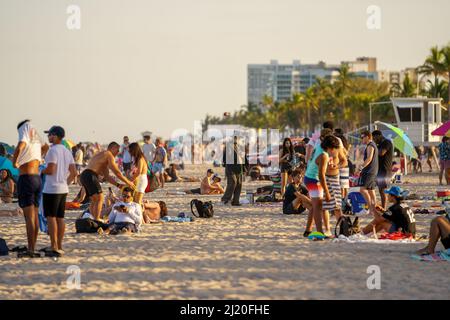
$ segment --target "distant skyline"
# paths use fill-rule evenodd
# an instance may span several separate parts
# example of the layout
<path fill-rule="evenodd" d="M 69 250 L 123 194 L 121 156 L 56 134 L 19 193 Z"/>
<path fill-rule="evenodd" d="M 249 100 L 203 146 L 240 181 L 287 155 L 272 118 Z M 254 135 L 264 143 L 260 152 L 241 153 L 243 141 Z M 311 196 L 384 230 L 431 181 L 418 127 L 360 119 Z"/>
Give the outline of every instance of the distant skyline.
<path fill-rule="evenodd" d="M 2 111 L 2 124 L 0 128 L 0 141 L 16 144 L 17 137 L 16 124 L 26 118 L 31 118 L 41 132 L 56 123 L 65 127 L 68 137 L 76 142 L 89 140 L 104 143 L 114 140 L 120 142 L 124 134 L 136 141 L 142 131 L 148 130 L 168 138 L 171 132 L 179 128 L 193 129 L 195 120 L 203 120 L 206 114 L 219 115 L 237 110 L 247 102 L 247 64 L 267 63 L 274 59 L 281 63 L 290 63 L 295 59 L 307 64 L 322 61 L 332 65 L 361 56 L 377 57 L 378 70 L 398 70 L 422 64 L 433 45 L 446 45 L 450 40 L 450 0 L 421 1 L 417 0 L 317 0 L 313 1 L 291 0 L 166 0 L 48 0 L 44 1 L 0 0 L 0 107 Z M 81 8 L 81 29 L 71 31 L 66 28 L 66 7 L 73 4 Z M 381 8 L 381 30 L 369 30 L 366 25 L 368 17 L 366 10 L 372 4 Z"/>

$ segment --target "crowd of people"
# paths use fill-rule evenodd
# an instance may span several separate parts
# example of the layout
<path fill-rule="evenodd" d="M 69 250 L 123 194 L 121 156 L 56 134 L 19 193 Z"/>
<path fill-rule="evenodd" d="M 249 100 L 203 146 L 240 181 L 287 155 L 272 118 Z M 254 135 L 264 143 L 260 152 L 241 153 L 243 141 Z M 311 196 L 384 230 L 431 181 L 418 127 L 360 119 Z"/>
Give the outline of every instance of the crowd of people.
<path fill-rule="evenodd" d="M 178 171 L 183 164 L 168 163 L 171 157 L 167 144 L 158 138 L 154 143 L 149 135 L 145 135 L 143 146 L 125 136 L 121 145 L 113 141 L 105 149 L 88 147 L 78 144 L 69 151 L 63 144 L 65 130 L 59 126 L 53 126 L 46 132 L 50 145 L 41 142 L 38 132 L 28 119 L 17 125 L 19 141 L 12 158 L 13 165 L 20 170 L 17 186 L 8 170 L 0 170 L 0 199 L 4 202 L 11 202 L 16 193 L 25 218 L 28 243 L 27 250 L 20 253 L 23 257 L 37 257 L 36 245 L 39 229 L 38 208 L 42 198 L 43 215 L 47 218 L 51 246 L 45 249 L 47 255 L 59 257 L 64 254 L 62 245 L 65 231 L 64 215 L 70 183 L 79 184 L 81 188 L 76 201 L 87 203 L 89 207 L 82 217 L 98 222 L 103 233 L 112 234 L 138 232 L 142 224 L 154 222 L 168 213 L 165 201 L 153 202 L 143 199 L 150 183 L 149 177 L 154 177 L 161 189 L 166 182 L 200 181 L 200 188 L 187 190 L 186 194 L 221 195 L 223 205 L 241 206 L 240 197 L 245 174 L 249 174 L 248 158 L 237 137 L 224 147 L 222 163 L 225 168 L 226 188 L 221 187 L 222 178 L 210 168 L 203 179 L 181 177 Z M 326 121 L 318 138 L 306 138 L 295 144 L 290 138 L 285 138 L 281 144 L 279 158 L 281 181 L 282 210 L 284 214 L 295 214 L 308 213 L 304 236 L 308 237 L 313 231 L 313 227 L 326 238 L 332 238 L 330 217 L 334 216 L 337 221 L 343 214 L 343 200 L 348 197 L 350 174 L 358 177 L 357 185 L 368 206 L 368 212 L 374 219 L 361 230 L 362 234 L 399 231 L 415 235 L 415 220 L 413 212 L 404 201 L 404 191 L 396 185 L 390 187 L 393 169 L 394 146 L 379 130 L 361 132 L 360 139 L 364 147 L 362 165 L 356 166 L 350 159 L 350 146 L 342 129 L 335 128 L 332 122 Z M 447 250 L 449 246 L 450 220 L 440 217 L 432 220 L 429 245 L 419 252 L 429 253 L 434 251 L 439 238 Z M 438 148 L 440 157 L 441 183 L 443 176 L 449 181 L 450 165 L 450 142 L 445 137 Z M 107 182 L 121 190 L 121 197 L 117 198 L 111 191 L 105 198 L 101 182 Z M 382 202 L 378 205 L 376 194 L 377 188 Z M 45 166 L 41 166 L 41 159 L 45 159 Z M 434 149 L 430 148 L 430 154 L 435 155 Z"/>

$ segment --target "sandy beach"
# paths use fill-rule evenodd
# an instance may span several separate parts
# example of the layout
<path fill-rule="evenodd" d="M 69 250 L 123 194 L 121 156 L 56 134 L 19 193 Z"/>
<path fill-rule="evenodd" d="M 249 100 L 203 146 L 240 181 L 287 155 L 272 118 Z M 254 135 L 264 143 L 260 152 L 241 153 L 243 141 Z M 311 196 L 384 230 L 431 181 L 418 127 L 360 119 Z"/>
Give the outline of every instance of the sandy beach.
<path fill-rule="evenodd" d="M 130 236 L 100 236 L 96 234 L 76 234 L 74 224 L 79 211 L 66 212 L 65 256 L 56 260 L 50 258 L 32 259 L 18 259 L 15 254 L 0 258 L 0 299 L 450 299 L 449 262 L 421 262 L 409 258 L 412 252 L 424 246 L 425 242 L 381 244 L 368 243 L 314 242 L 302 237 L 307 215 L 293 216 L 281 215 L 281 205 L 245 205 L 241 207 L 225 207 L 220 204 L 220 196 L 202 196 L 197 198 L 212 200 L 215 204 L 215 217 L 211 219 L 198 219 L 191 223 L 171 223 L 144 225 L 141 233 Z M 170 215 L 176 216 L 180 212 L 189 212 L 189 203 L 193 196 L 167 196 L 166 192 L 198 187 L 198 183 L 168 183 L 166 188 L 147 195 L 147 199 L 167 201 Z M 26 244 L 24 221 L 22 217 L 0 217 L 0 237 L 4 238 L 10 247 Z M 419 195 L 436 195 L 436 173 L 424 174 L 406 177 L 403 187 Z M 367 268 L 371 265 L 378 265 L 381 271 L 381 290 L 368 290 L 366 283 L 368 277 Z M 78 266 L 81 271 L 81 289 L 71 289 L 66 284 L 68 266 Z M 418 234 L 428 234 L 430 220 L 436 215 L 416 215 Z M 207 165 L 187 166 L 182 175 L 201 177 Z M 49 245 L 48 235 L 40 234 L 37 248 Z M 247 183 L 243 189 L 253 190 L 267 182 Z M 361 218 L 364 226 L 369 220 L 369 216 Z M 216 169 L 223 177 L 223 168 Z M 78 189 L 71 187 L 71 195 Z"/>

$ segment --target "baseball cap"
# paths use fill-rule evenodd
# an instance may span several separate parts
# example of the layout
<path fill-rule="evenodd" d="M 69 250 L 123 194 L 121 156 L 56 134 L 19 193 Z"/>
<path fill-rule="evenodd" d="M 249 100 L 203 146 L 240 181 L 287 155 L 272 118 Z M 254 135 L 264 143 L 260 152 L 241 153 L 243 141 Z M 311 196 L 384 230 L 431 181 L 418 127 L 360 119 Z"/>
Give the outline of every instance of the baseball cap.
<path fill-rule="evenodd" d="M 389 194 L 397 197 L 401 197 L 402 196 L 404 192 L 400 187 L 396 186 L 392 186 L 390 189 L 386 190 L 385 191 L 386 194 Z"/>
<path fill-rule="evenodd" d="M 208 169 L 207 172 L 208 173 L 214 174 L 214 171 L 212 169 Z"/>
<path fill-rule="evenodd" d="M 49 130 L 45 131 L 44 132 L 44 133 L 53 135 L 57 136 L 62 139 L 63 138 L 65 137 L 65 131 L 62 127 L 58 126 L 52 126 Z"/>

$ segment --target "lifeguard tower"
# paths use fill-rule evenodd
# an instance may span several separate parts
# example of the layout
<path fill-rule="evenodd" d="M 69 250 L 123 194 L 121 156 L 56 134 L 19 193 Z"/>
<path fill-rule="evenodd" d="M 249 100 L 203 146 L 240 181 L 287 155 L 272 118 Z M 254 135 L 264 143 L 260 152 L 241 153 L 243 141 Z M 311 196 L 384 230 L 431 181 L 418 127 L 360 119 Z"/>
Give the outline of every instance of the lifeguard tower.
<path fill-rule="evenodd" d="M 429 146 L 427 145 L 438 144 L 440 141 L 440 137 L 431 135 L 431 132 L 437 128 L 442 124 L 441 117 L 441 112 L 444 108 L 442 102 L 443 102 L 442 98 L 434 98 L 418 97 L 416 98 L 391 98 L 398 127 L 407 133 L 408 136 L 415 146 L 420 145 Z"/>

